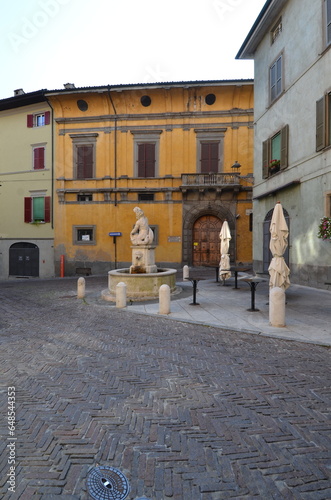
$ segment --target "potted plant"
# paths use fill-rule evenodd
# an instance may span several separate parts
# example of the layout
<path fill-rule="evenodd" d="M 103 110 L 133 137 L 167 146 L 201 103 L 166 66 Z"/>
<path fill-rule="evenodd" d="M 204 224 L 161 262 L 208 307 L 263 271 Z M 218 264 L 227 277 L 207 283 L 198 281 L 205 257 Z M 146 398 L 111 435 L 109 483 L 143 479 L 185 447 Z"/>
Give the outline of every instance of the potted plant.
<path fill-rule="evenodd" d="M 324 240 L 331 240 L 331 218 L 329 217 L 324 217 L 320 219 L 321 223 L 320 221 L 318 232 L 318 238 L 320 238 Z"/>
<path fill-rule="evenodd" d="M 280 169 L 280 160 L 274 159 L 270 161 L 269 166 L 269 171 L 271 175 L 278 172 Z"/>

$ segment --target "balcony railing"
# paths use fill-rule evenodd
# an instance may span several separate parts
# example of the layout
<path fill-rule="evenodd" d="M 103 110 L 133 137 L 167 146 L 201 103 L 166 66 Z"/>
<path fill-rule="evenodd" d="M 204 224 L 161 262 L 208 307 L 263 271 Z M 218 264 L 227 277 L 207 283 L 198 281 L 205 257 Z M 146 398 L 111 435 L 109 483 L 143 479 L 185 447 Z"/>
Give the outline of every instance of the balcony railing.
<path fill-rule="evenodd" d="M 213 186 L 215 187 L 240 185 L 240 175 L 236 173 L 211 173 L 207 174 L 199 173 L 193 174 L 182 174 L 182 187 L 197 186 Z"/>

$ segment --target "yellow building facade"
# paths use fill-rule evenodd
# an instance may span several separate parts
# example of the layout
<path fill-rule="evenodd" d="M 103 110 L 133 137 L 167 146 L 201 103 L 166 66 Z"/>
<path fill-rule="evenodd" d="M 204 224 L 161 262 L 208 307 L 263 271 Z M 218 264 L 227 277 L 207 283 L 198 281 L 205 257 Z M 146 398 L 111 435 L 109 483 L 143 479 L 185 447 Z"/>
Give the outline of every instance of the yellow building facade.
<path fill-rule="evenodd" d="M 18 89 L 12 97 L 0 101 L 0 211 L 2 215 L 0 225 L 0 279 L 6 279 L 10 277 L 35 277 L 48 278 L 54 276 L 53 220 L 52 206 L 53 202 L 53 165 L 52 116 L 51 109 L 45 99 L 43 91 L 38 91 L 25 94 L 22 89 Z"/>
<path fill-rule="evenodd" d="M 252 258 L 251 198 L 253 178 L 253 82 L 249 80 L 125 85 L 109 87 L 75 88 L 72 84 L 63 90 L 45 92 L 54 116 L 54 209 L 55 231 L 54 240 L 56 269 L 59 274 L 61 258 L 65 263 L 65 275 L 104 273 L 111 269 L 125 267 L 131 264 L 130 232 L 135 222 L 134 208 L 138 206 L 144 211 L 154 232 L 156 263 L 161 266 L 178 268 L 185 264 L 192 266 L 210 265 L 217 266 L 220 260 L 219 233 L 224 219 L 228 221 L 232 235 L 230 251 L 232 263 L 250 263 Z"/>

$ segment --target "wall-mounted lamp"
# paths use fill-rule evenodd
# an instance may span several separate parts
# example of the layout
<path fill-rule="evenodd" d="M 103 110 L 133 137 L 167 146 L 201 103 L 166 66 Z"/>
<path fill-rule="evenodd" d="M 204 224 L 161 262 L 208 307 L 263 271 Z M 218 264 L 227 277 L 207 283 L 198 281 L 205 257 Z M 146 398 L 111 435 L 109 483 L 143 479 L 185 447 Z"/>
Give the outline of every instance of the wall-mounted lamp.
<path fill-rule="evenodd" d="M 240 174 L 239 169 L 240 171 L 241 165 L 237 160 L 236 160 L 234 164 L 233 164 L 231 168 L 232 168 L 234 172 Z"/>

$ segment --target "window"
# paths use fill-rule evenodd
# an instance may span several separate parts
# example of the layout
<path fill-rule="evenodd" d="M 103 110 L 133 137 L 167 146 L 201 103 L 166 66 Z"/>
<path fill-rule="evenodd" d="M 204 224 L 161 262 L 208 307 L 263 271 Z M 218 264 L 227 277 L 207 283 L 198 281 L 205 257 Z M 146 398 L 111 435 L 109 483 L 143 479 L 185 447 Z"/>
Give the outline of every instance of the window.
<path fill-rule="evenodd" d="M 270 74 L 269 78 L 270 84 L 270 101 L 272 102 L 282 93 L 283 89 L 283 84 L 282 79 L 283 81 L 282 70 L 282 55 L 280 55 L 272 65 L 270 68 Z"/>
<path fill-rule="evenodd" d="M 316 102 L 316 151 L 320 151 L 326 147 L 331 145 L 331 93 L 328 93 Z"/>
<path fill-rule="evenodd" d="M 46 223 L 50 222 L 50 197 L 46 196 L 33 195 L 33 196 L 24 198 L 24 222 L 27 223 L 42 222 Z"/>
<path fill-rule="evenodd" d="M 159 167 L 159 146 L 161 130 L 154 130 L 150 131 L 138 131 L 140 132 L 130 131 L 134 136 L 134 177 L 155 177 L 158 175 Z"/>
<path fill-rule="evenodd" d="M 326 34 L 326 44 L 327 46 L 331 44 L 331 0 L 325 0 L 325 18 L 326 26 L 325 24 Z"/>
<path fill-rule="evenodd" d="M 39 147 L 33 147 L 33 169 L 36 170 L 44 169 L 45 167 L 45 147 L 37 146 Z"/>
<path fill-rule="evenodd" d="M 282 31 L 282 18 L 280 18 L 274 26 L 271 31 L 271 44 L 273 44 L 278 37 Z"/>
<path fill-rule="evenodd" d="M 85 194 L 84 193 L 82 194 L 78 194 L 77 197 L 77 201 L 82 202 L 92 202 L 93 200 L 93 195 L 89 193 Z"/>
<path fill-rule="evenodd" d="M 73 141 L 73 152 L 74 168 L 73 177 L 76 179 L 88 179 L 95 178 L 96 162 L 96 140 L 99 134 L 95 133 L 87 133 L 85 134 L 69 134 Z"/>
<path fill-rule="evenodd" d="M 73 226 L 73 243 L 76 245 L 95 245 L 96 243 L 96 236 L 95 238 L 96 230 L 96 226 L 92 225 L 94 226 Z"/>
<path fill-rule="evenodd" d="M 45 112 L 33 114 L 28 114 L 27 117 L 27 127 L 29 128 L 40 127 L 51 124 L 50 123 L 50 111 Z"/>
<path fill-rule="evenodd" d="M 263 178 L 267 178 L 272 175 L 276 173 L 280 170 L 287 168 L 288 164 L 288 141 L 289 129 L 288 124 L 278 132 L 265 141 L 264 141 L 262 145 L 263 155 L 262 162 L 263 160 Z"/>
<path fill-rule="evenodd" d="M 197 137 L 197 172 L 204 173 L 219 173 L 223 168 L 223 151 L 224 133 L 226 128 L 222 129 L 208 129 L 210 130 L 198 129 L 195 130 Z"/>
<path fill-rule="evenodd" d="M 154 201 L 154 193 L 138 193 L 138 201 Z"/>
<path fill-rule="evenodd" d="M 200 171 L 202 173 L 217 173 L 219 165 L 219 142 L 201 142 L 201 146 Z"/>

